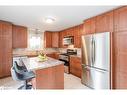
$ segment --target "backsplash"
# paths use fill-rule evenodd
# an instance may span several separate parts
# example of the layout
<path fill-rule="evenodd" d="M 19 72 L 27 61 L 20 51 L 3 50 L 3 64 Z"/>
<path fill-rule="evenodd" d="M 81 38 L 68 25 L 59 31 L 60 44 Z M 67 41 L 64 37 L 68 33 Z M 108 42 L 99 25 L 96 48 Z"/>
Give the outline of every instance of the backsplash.
<path fill-rule="evenodd" d="M 66 53 L 67 49 L 68 48 L 59 48 L 59 52 L 64 53 Z M 77 49 L 77 55 L 81 55 L 81 48 L 75 48 L 73 49 Z"/>
<path fill-rule="evenodd" d="M 18 48 L 20 49 L 13 49 L 13 54 L 25 54 L 29 53 L 34 54 L 38 51 L 43 51 L 45 53 L 57 52 L 60 51 L 56 48 L 46 48 L 37 50 L 33 50 L 25 48 L 24 49 Z"/>
<path fill-rule="evenodd" d="M 25 48 L 24 49 L 18 48 L 20 49 L 13 49 L 13 54 L 25 54 L 29 53 L 30 54 L 34 54 L 38 51 L 43 51 L 43 52 L 48 54 L 49 53 L 55 52 L 66 53 L 67 49 L 68 48 L 46 48 L 38 50 L 33 50 Z M 77 55 L 81 55 L 81 48 L 75 48 L 73 49 L 77 49 Z"/>

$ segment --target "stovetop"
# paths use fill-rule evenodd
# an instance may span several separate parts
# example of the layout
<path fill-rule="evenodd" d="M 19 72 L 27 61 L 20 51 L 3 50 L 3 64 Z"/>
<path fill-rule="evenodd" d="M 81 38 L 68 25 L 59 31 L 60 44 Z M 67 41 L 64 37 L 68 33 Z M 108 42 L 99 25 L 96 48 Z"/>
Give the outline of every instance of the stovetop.
<path fill-rule="evenodd" d="M 76 55 L 77 54 L 77 50 L 75 49 L 67 49 L 66 53 L 62 53 L 61 55 L 69 56 L 70 55 Z"/>

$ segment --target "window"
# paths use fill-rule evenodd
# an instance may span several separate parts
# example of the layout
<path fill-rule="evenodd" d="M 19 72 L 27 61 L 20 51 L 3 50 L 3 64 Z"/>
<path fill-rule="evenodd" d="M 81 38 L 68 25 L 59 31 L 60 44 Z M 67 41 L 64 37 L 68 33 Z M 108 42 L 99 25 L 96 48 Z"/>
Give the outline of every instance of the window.
<path fill-rule="evenodd" d="M 29 38 L 28 36 L 29 40 L 28 38 L 29 43 L 28 41 L 29 45 L 29 49 L 37 50 L 38 49 L 42 49 L 43 47 L 43 42 L 42 37 L 43 39 L 43 33 L 38 33 L 38 34 L 31 32 L 29 32 Z"/>

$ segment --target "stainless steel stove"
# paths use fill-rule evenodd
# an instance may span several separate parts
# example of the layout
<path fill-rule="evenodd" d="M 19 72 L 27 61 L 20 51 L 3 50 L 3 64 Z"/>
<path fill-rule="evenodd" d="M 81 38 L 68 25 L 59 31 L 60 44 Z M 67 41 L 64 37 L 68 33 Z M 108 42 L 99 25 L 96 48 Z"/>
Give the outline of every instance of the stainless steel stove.
<path fill-rule="evenodd" d="M 75 49 L 67 49 L 66 53 L 61 53 L 59 56 L 59 60 L 64 62 L 64 69 L 65 73 L 69 73 L 70 71 L 70 62 L 69 64 L 70 55 L 76 55 L 77 54 L 77 50 Z"/>

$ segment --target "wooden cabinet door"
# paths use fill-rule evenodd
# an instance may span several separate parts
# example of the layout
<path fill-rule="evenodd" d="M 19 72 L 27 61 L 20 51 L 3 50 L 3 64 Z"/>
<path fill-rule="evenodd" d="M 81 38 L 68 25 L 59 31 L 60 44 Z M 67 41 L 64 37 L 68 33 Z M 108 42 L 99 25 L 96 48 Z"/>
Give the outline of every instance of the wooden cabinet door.
<path fill-rule="evenodd" d="M 114 70 L 113 76 L 115 77 L 113 79 L 114 83 L 114 88 L 119 89 L 127 89 L 127 85 L 126 81 L 127 75 L 127 39 L 126 41 L 127 37 L 127 31 L 125 32 L 114 32 L 113 37 L 114 43 L 113 41 L 114 45 L 114 48 L 115 46 L 114 51 L 114 57 L 113 55 L 114 62 L 113 66 Z"/>
<path fill-rule="evenodd" d="M 54 58 L 59 60 L 59 54 L 58 53 L 54 53 Z"/>
<path fill-rule="evenodd" d="M 7 22 L 1 21 L 0 22 L 0 44 L 1 42 L 0 49 L 0 77 L 10 76 L 8 75 L 10 75 L 10 71 L 12 64 L 12 24 Z"/>
<path fill-rule="evenodd" d="M 63 31 L 60 31 L 59 35 L 60 37 L 59 38 L 59 42 L 60 48 L 67 48 L 67 46 L 63 45 L 63 39 L 66 35 L 67 34 Z"/>
<path fill-rule="evenodd" d="M 103 14 L 96 17 L 96 32 L 113 32 L 113 12 L 110 12 Z"/>
<path fill-rule="evenodd" d="M 12 24 L 8 23 L 3 23 L 2 27 L 3 35 L 2 33 L 3 37 L 3 40 L 2 38 L 3 44 L 2 43 L 3 48 L 2 51 L 3 49 L 3 56 L 4 54 L 3 59 L 3 68 L 4 76 L 9 76 L 11 74 L 10 71 L 12 64 Z"/>
<path fill-rule="evenodd" d="M 52 35 L 52 47 L 56 47 L 55 48 L 57 47 L 58 49 L 59 45 L 59 32 L 53 32 Z"/>
<path fill-rule="evenodd" d="M 95 33 L 95 17 L 88 19 L 85 21 L 84 20 L 83 28 L 82 35 L 91 34 Z"/>
<path fill-rule="evenodd" d="M 46 31 L 44 34 L 45 43 L 44 41 L 45 45 L 45 48 L 51 48 L 52 46 L 52 32 L 50 32 Z"/>
<path fill-rule="evenodd" d="M 3 68 L 2 65 L 3 67 L 2 61 L 3 57 L 2 59 L 3 55 L 3 51 L 2 48 L 3 50 L 2 43 L 3 45 L 2 36 L 2 23 L 0 21 L 0 45 L 1 43 L 0 48 L 0 77 L 4 76 L 1 74 L 3 74 L 2 69 Z"/>
<path fill-rule="evenodd" d="M 2 41 L 5 43 L 2 44 L 3 48 L 2 51 L 3 49 L 3 54 L 2 61 L 3 59 L 2 63 L 3 67 L 2 65 L 4 76 L 9 76 L 11 73 L 10 72 L 12 64 L 12 42 L 10 42 L 12 38 L 10 37 L 3 37 Z"/>
<path fill-rule="evenodd" d="M 126 31 L 127 29 L 127 7 L 121 7 L 123 8 L 116 9 L 114 12 L 114 31 Z"/>
<path fill-rule="evenodd" d="M 71 73 L 76 76 L 81 78 L 81 74 L 82 70 L 81 65 L 81 58 L 77 57 L 70 57 L 70 73 Z"/>
<path fill-rule="evenodd" d="M 13 48 L 27 48 L 27 28 L 26 27 L 13 25 Z"/>
<path fill-rule="evenodd" d="M 62 31 L 60 31 L 59 34 L 59 47 L 62 48 L 62 38 L 63 40 L 62 35 Z"/>
<path fill-rule="evenodd" d="M 83 25 L 82 24 L 80 25 L 75 27 L 73 32 L 74 36 L 74 47 L 77 48 L 81 48 L 81 34 L 83 29 Z"/>
<path fill-rule="evenodd" d="M 74 39 L 74 47 L 77 48 L 81 48 L 81 36 L 75 36 Z"/>
<path fill-rule="evenodd" d="M 47 54 L 45 55 L 52 58 L 56 58 L 55 57 L 54 53 L 50 53 L 52 54 Z"/>

